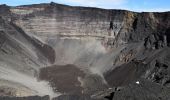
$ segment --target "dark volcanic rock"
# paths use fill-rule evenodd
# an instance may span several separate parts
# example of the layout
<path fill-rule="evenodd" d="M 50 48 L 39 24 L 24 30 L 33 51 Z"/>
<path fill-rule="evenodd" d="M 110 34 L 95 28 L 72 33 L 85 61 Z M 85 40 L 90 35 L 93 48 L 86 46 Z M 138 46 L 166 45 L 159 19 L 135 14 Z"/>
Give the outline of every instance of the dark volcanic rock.
<path fill-rule="evenodd" d="M 0 16 L 4 16 L 4 18 L 10 16 L 10 7 L 4 4 L 2 5 L 0 5 L 0 13 L 1 15 Z"/>
<path fill-rule="evenodd" d="M 156 35 L 153 34 L 149 36 L 145 39 L 145 43 L 144 44 L 147 49 L 159 49 L 167 46 L 167 41 L 168 43 L 167 39 L 167 36 L 165 35 L 160 35 L 154 34 Z"/>
<path fill-rule="evenodd" d="M 53 99 L 54 100 L 104 100 L 102 99 L 93 99 L 91 98 L 87 95 L 62 95 L 58 97 Z"/>
<path fill-rule="evenodd" d="M 18 85 L 27 85 L 26 88 L 30 88 L 34 90 L 32 85 L 21 82 L 14 78 L 23 75 L 27 78 L 28 74 L 28 79 L 37 81 L 33 79 L 39 75 L 39 79 L 48 81 L 53 88 L 54 91 L 63 93 L 64 94 L 54 99 L 59 100 L 91 100 L 91 97 L 102 97 L 100 99 L 108 93 L 109 94 L 105 98 L 116 100 L 166 100 L 170 99 L 169 89 L 170 85 L 170 48 L 167 46 L 170 46 L 170 12 L 155 13 L 149 12 L 144 12 L 140 13 L 123 10 L 111 10 L 89 7 L 75 7 L 59 4 L 53 2 L 49 4 L 23 5 L 25 6 L 10 7 L 6 5 L 0 5 L 0 75 L 5 77 L 0 77 L 0 80 L 8 78 L 7 81 L 13 82 Z M 63 46 L 69 50 L 74 47 L 67 42 L 65 38 L 72 40 L 79 39 L 82 43 L 84 40 L 89 41 L 80 47 L 74 46 L 77 51 L 71 50 L 74 54 L 73 60 L 71 53 L 63 52 L 64 50 L 59 47 L 64 45 L 60 41 L 64 41 L 69 44 Z M 32 97 L 25 97 L 21 98 L 13 97 L 0 97 L 0 99 L 9 100 L 13 99 L 20 100 L 48 100 L 50 97 L 41 97 L 36 96 Z M 61 53 L 66 53 L 61 62 L 67 62 L 68 58 L 71 64 L 78 63 L 79 67 L 72 65 L 66 65 L 58 66 L 56 60 L 61 58 L 56 59 L 56 55 Z M 106 90 L 112 90 L 112 87 L 116 88 L 111 94 Z M 80 65 L 87 62 L 86 66 Z M 83 83 L 81 79 L 79 79 L 80 77 L 84 78 Z M 78 51 L 89 51 L 84 53 Z M 95 42 L 91 42 L 92 38 Z M 114 64 L 110 64 L 110 62 L 114 62 Z M 10 96 L 10 92 L 6 94 Z M 83 95 L 85 91 L 87 95 Z M 111 52 L 115 53 L 113 56 Z M 58 43 L 60 45 L 54 45 Z M 82 62 L 79 63 L 80 59 Z"/>
<path fill-rule="evenodd" d="M 137 79 L 141 77 L 141 75 L 143 75 L 147 69 L 147 66 L 146 65 L 141 63 L 142 62 L 137 62 L 134 61 L 130 62 L 128 64 L 124 64 L 116 68 L 112 71 L 109 72 L 105 74 L 105 78 L 109 85 L 116 87 L 121 86 L 125 86 L 131 83 L 132 82 L 136 81 Z"/>
<path fill-rule="evenodd" d="M 40 75 L 39 76 L 41 80 L 45 80 L 49 81 L 51 85 L 54 89 L 57 93 L 57 91 L 60 92 L 70 94 L 82 94 L 82 89 L 80 81 L 79 83 L 78 77 L 84 77 L 85 73 L 76 67 L 77 66 L 71 65 L 55 65 L 53 66 L 48 67 L 44 68 L 43 67 L 40 71 Z"/>
<path fill-rule="evenodd" d="M 153 83 L 150 81 L 144 79 L 140 79 L 138 80 L 139 84 L 135 83 L 135 82 L 131 84 L 130 84 L 119 91 L 116 91 L 114 94 L 113 98 L 109 99 L 110 100 L 169 100 L 170 96 L 170 89 L 159 85 L 155 83 Z"/>
<path fill-rule="evenodd" d="M 170 75 L 169 66 L 158 61 L 156 61 L 155 66 L 151 73 L 152 73 L 149 78 L 151 80 L 154 82 L 158 83 L 165 86 L 169 86 L 170 84 Z"/>
<path fill-rule="evenodd" d="M 42 96 L 44 97 L 36 96 L 32 96 L 28 97 L 0 97 L 0 100 L 50 100 L 49 96 Z"/>

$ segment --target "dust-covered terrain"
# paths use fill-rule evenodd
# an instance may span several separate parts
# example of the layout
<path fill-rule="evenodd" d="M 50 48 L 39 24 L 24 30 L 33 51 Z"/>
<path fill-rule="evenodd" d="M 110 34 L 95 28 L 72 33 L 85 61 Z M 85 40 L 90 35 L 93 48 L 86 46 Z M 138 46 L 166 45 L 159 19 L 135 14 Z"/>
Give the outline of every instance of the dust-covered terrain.
<path fill-rule="evenodd" d="M 36 4 L 12 7 L 5 5 L 0 5 L 0 99 L 5 100 L 169 100 L 170 98 L 170 47 L 169 49 L 170 43 L 170 12 L 155 13 L 149 12 L 141 12 L 141 13 L 122 10 L 110 10 L 97 8 L 81 7 L 75 7 L 53 3 L 47 4 Z"/>

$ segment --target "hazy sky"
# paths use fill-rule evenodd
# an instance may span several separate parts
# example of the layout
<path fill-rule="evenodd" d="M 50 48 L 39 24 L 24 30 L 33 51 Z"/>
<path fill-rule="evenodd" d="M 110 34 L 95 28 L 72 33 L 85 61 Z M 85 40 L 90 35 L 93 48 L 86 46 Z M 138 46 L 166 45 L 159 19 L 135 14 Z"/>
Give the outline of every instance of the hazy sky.
<path fill-rule="evenodd" d="M 135 11 L 170 11 L 170 0 L 0 0 L 0 4 L 6 4 L 12 6 L 20 5 L 31 4 L 44 3 L 48 3 L 52 1 L 58 3 L 70 5 L 77 6 L 84 6 L 97 7 L 109 9 L 125 9 Z"/>

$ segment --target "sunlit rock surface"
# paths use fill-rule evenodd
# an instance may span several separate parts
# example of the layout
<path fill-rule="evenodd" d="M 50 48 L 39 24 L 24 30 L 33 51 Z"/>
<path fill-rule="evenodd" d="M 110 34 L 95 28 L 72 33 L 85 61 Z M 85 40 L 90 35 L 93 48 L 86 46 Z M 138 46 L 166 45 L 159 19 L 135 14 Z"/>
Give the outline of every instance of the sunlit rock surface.
<path fill-rule="evenodd" d="M 127 99 L 131 100 L 135 99 L 140 100 L 169 100 L 170 74 L 170 67 L 169 69 L 170 55 L 169 49 L 170 41 L 170 37 L 169 33 L 170 27 L 170 12 L 165 12 L 159 13 L 145 12 L 141 13 L 122 10 L 109 10 L 96 8 L 80 7 L 74 7 L 53 3 L 48 4 L 41 4 L 12 7 L 5 5 L 0 5 L 0 97 L 4 100 L 48 100 L 50 99 L 59 100 L 123 100 Z"/>

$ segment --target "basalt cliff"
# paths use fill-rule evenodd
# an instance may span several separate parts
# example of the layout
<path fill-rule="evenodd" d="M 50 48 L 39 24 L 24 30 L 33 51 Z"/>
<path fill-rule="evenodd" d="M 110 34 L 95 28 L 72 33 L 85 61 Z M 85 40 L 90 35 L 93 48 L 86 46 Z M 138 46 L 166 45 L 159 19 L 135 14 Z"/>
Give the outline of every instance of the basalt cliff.
<path fill-rule="evenodd" d="M 37 4 L 12 7 L 5 5 L 0 5 L 0 99 L 7 100 L 169 100 L 170 98 L 170 27 L 170 12 L 135 12 L 123 10 L 110 10 L 97 8 L 83 7 L 76 7 L 59 4 L 53 2 L 48 4 Z"/>

